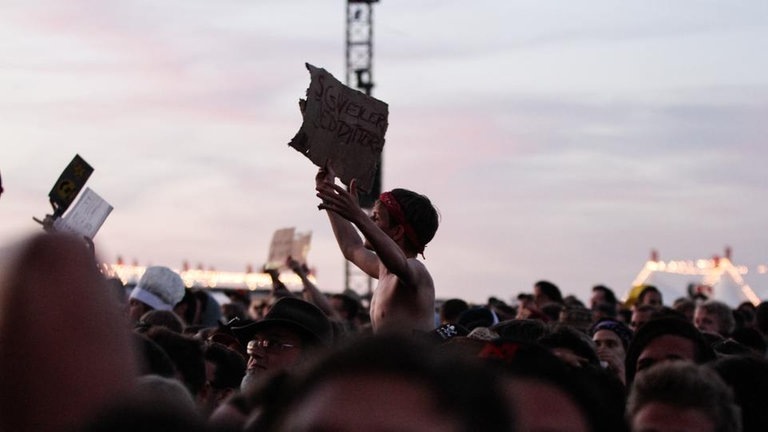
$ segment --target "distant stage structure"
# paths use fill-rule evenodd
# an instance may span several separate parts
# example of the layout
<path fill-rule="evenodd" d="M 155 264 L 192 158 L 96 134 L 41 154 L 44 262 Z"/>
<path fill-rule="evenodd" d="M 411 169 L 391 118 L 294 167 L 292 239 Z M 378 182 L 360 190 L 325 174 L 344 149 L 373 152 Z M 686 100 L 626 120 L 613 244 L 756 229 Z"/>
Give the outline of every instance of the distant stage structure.
<path fill-rule="evenodd" d="M 651 256 L 632 283 L 632 287 L 625 297 L 626 302 L 632 303 L 643 286 L 652 285 L 658 288 L 663 295 L 665 304 L 671 305 L 674 300 L 681 297 L 714 299 L 735 307 L 744 302 L 749 302 L 757 306 L 765 296 L 765 292 L 753 289 L 746 280 L 748 274 L 753 278 L 768 279 L 768 267 L 761 265 L 751 271 L 748 267 L 735 264 L 731 261 L 731 249 L 727 247 L 723 256 L 715 256 L 709 259 L 661 261 L 656 251 L 652 251 Z"/>

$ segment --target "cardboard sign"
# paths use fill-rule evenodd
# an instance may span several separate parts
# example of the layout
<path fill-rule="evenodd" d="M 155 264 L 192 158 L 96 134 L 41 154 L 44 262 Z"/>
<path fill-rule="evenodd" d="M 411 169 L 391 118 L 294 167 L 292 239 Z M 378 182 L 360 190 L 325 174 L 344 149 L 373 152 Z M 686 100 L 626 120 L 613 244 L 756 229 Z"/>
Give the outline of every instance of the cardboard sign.
<path fill-rule="evenodd" d="M 310 247 L 311 237 L 311 232 L 306 233 L 295 233 L 294 239 L 290 256 L 297 261 L 302 264 L 306 264 L 306 258 Z"/>
<path fill-rule="evenodd" d="M 54 220 L 54 228 L 58 231 L 70 232 L 84 236 L 93 239 L 100 228 L 113 209 L 113 207 L 89 188 L 87 188 L 69 212 L 63 217 Z"/>
<path fill-rule="evenodd" d="M 360 190 L 367 192 L 372 188 L 380 155 L 384 146 L 384 139 L 388 124 L 388 104 L 344 85 L 323 69 L 306 64 L 311 77 L 306 100 L 303 104 L 303 123 L 299 131 L 288 145 L 306 156 L 317 166 L 325 166 L 327 162 L 344 184 L 348 185 L 352 179 L 357 179 L 357 184 Z"/>
<path fill-rule="evenodd" d="M 76 155 L 60 176 L 49 193 L 49 198 L 54 210 L 54 217 L 61 216 L 69 207 L 83 187 L 94 170 L 86 161 L 76 154 Z"/>
<path fill-rule="evenodd" d="M 311 237 L 311 233 L 295 233 L 295 227 L 278 229 L 274 234 L 270 246 L 268 259 L 265 267 L 269 269 L 277 269 L 285 267 L 289 256 L 303 264 L 306 263 L 306 259 L 309 248 Z"/>

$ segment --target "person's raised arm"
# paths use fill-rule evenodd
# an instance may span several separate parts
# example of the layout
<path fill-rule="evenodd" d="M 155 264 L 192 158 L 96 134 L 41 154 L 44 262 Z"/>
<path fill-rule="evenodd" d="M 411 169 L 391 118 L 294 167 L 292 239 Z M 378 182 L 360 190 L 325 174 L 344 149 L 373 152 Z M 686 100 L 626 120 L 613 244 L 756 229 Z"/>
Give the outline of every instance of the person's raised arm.
<path fill-rule="evenodd" d="M 343 319 L 340 315 L 332 306 L 326 297 L 308 277 L 308 269 L 296 260 L 291 257 L 289 257 L 287 262 L 292 271 L 302 280 L 303 289 L 302 297 L 307 301 L 313 304 L 325 313 L 328 318 L 339 321 Z"/>
<path fill-rule="evenodd" d="M 360 208 L 356 198 L 345 192 L 348 198 L 347 209 L 343 214 L 326 206 L 326 201 L 336 195 L 335 175 L 330 169 L 320 168 L 316 177 L 316 187 L 317 195 L 323 202 L 317 207 L 321 210 L 326 210 L 337 242 L 345 259 L 350 261 L 371 277 L 378 278 L 380 261 L 376 254 L 366 248 L 362 239 L 355 228 L 358 220 L 370 220 L 364 211 Z"/>
<path fill-rule="evenodd" d="M 270 275 L 272 282 L 272 290 L 271 294 L 275 299 L 279 299 L 285 297 L 295 297 L 294 295 L 285 285 L 279 278 L 279 269 L 270 268 L 264 267 L 264 272 Z"/>
<path fill-rule="evenodd" d="M 339 185 L 326 182 L 322 191 L 318 188 L 318 195 L 323 201 L 320 208 L 329 209 L 329 215 L 333 213 L 349 221 L 360 230 L 376 253 L 377 259 L 386 267 L 389 272 L 394 274 L 407 286 L 417 286 L 419 282 L 419 267 L 424 267 L 416 260 L 409 260 L 405 253 L 398 244 L 358 207 L 356 189 L 356 180 L 351 180 L 349 192 Z M 403 226 L 399 225 L 393 229 L 399 230 L 394 235 L 404 235 Z"/>

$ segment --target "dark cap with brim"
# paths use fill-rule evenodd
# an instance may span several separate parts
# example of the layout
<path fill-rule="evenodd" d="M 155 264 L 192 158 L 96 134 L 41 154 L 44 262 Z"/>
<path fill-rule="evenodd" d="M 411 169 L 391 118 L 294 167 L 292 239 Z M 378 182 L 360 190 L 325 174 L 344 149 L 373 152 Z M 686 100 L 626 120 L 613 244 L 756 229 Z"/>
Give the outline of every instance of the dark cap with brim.
<path fill-rule="evenodd" d="M 231 328 L 240 341 L 250 341 L 257 332 L 270 328 L 279 327 L 288 328 L 297 332 L 320 345 L 329 346 L 333 343 L 333 331 L 329 320 L 321 310 L 312 304 L 300 299 L 291 297 L 285 297 L 277 301 L 270 309 L 263 319 L 245 326 Z"/>

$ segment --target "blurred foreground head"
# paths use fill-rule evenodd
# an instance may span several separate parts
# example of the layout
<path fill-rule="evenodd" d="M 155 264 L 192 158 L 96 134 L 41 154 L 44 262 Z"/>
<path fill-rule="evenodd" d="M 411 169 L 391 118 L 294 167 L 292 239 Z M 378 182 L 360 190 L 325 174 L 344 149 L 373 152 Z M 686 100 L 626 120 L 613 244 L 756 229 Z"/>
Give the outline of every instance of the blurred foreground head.
<path fill-rule="evenodd" d="M 80 426 L 108 403 L 120 397 L 130 389 L 136 376 L 135 358 L 131 349 L 128 329 L 112 291 L 108 290 L 105 280 L 97 270 L 94 258 L 82 239 L 60 234 L 41 234 L 13 247 L 4 247 L 0 252 L 0 364 L 0 379 L 3 389 L 0 395 L 0 430 L 9 431 L 25 430 L 58 431 Z"/>
<path fill-rule="evenodd" d="M 325 430 L 344 431 L 440 431 L 467 432 L 476 430 L 506 432 L 514 429 L 513 418 L 506 405 L 503 390 L 495 374 L 488 368 L 478 363 L 469 363 L 446 352 L 438 354 L 434 345 L 413 339 L 406 339 L 401 336 L 377 336 L 359 340 L 329 355 L 304 371 L 293 388 L 287 391 L 284 407 L 278 416 L 276 430 L 297 432 Z"/>
<path fill-rule="evenodd" d="M 740 411 L 735 402 L 732 390 L 714 371 L 707 367 L 687 362 L 678 361 L 661 364 L 638 376 L 632 387 L 628 402 L 627 413 L 633 431 L 689 431 L 738 432 L 742 430 Z"/>

